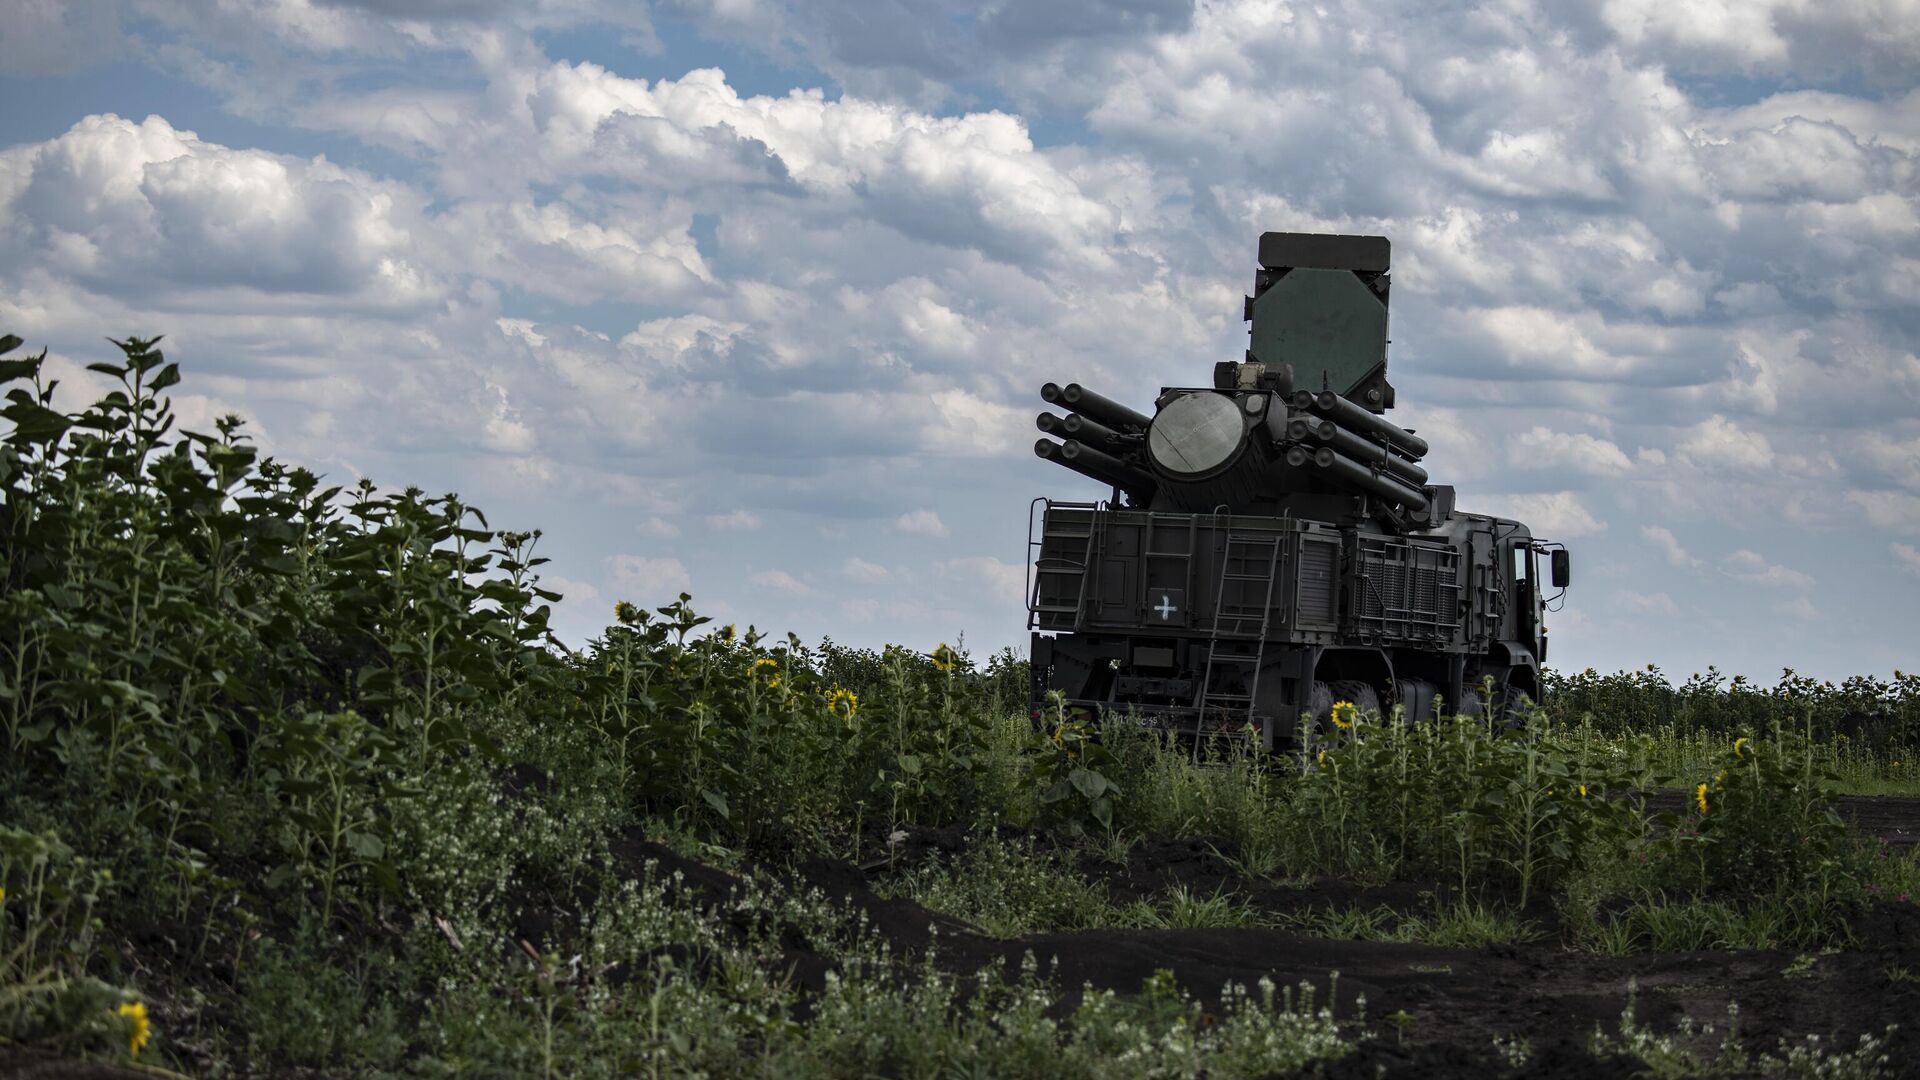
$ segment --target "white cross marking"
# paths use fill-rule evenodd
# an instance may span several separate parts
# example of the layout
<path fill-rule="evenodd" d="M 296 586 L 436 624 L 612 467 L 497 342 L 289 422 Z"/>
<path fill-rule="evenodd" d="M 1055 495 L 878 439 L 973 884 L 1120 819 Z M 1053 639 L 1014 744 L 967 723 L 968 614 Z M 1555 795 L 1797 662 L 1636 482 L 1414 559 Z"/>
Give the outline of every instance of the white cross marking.
<path fill-rule="evenodd" d="M 1163 621 L 1169 620 L 1172 614 L 1179 609 L 1172 605 L 1168 595 L 1163 594 L 1160 604 L 1152 609 L 1158 612 Z"/>

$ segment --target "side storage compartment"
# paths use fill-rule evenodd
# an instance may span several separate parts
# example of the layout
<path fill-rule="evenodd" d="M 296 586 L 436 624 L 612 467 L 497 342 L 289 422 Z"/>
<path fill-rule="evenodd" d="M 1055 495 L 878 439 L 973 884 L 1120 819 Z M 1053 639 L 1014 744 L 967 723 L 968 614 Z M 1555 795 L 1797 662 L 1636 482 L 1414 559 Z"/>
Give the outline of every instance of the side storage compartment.
<path fill-rule="evenodd" d="M 1338 629 L 1340 536 L 1336 531 L 1311 529 L 1298 532 L 1293 589 L 1295 607 L 1293 625 L 1296 631 L 1313 634 L 1328 634 Z"/>
<path fill-rule="evenodd" d="M 1432 644 L 1446 643 L 1457 635 L 1461 595 L 1460 552 L 1452 546 L 1361 534 L 1356 537 L 1351 588 L 1351 632 L 1368 638 Z"/>

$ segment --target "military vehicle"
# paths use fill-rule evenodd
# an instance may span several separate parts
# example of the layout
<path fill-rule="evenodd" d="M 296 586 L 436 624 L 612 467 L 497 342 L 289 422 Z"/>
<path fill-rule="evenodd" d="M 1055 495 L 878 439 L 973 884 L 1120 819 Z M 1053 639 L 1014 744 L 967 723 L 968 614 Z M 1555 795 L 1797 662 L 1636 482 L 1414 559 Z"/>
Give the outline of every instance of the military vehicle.
<path fill-rule="evenodd" d="M 1387 367 L 1390 244 L 1385 237 L 1269 232 L 1260 237 L 1254 289 L 1244 306 L 1252 340 L 1243 360 L 1217 363 L 1209 386 L 1162 388 L 1151 417 L 1078 384 L 1045 384 L 1040 396 L 1057 410 L 1040 413 L 1035 453 L 1112 489 L 1101 502 L 1036 499 L 1030 512 L 1028 593 L 1033 713 L 1038 720 L 1056 691 L 1071 709 L 1120 711 L 1185 734 L 1255 732 L 1268 749 L 1320 729 L 1339 700 L 1420 723 L 1441 707 L 1513 722 L 1538 691 L 1548 643 L 1542 615 L 1569 585 L 1567 548 L 1535 537 L 1521 521 L 1457 510 L 1453 487 L 1434 484 L 1421 464 L 1429 443 L 1383 416 L 1396 402 Z"/>

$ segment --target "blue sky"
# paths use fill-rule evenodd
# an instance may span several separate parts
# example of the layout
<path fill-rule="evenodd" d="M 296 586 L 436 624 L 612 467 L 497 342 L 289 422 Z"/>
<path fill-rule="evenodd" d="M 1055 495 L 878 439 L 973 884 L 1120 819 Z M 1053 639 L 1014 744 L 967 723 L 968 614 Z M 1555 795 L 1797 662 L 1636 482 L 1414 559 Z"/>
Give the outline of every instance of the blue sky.
<path fill-rule="evenodd" d="M 1809 5 L 1778 0 L 1515 0 L 1483 5 L 1078 0 L 1050 5 L 903 0 L 455 3 L 445 0 L 27 2 L 0 33 L 0 328 L 48 346 L 77 389 L 108 335 L 163 333 L 189 375 L 179 407 L 193 421 L 238 411 L 268 451 L 334 475 L 462 492 L 502 527 L 543 527 L 565 636 L 583 642 L 619 598 L 658 605 L 684 588 L 717 617 L 858 644 L 1024 646 L 1021 588 L 1028 503 L 1036 496 L 1096 498 L 1092 485 L 1029 454 L 1039 382 L 1078 379 L 1144 406 L 1157 386 L 1198 381 L 1245 346 L 1239 311 L 1261 230 L 1317 229 L 1387 234 L 1395 251 L 1392 367 L 1404 422 L 1432 440 L 1435 479 L 1457 485 L 1463 506 L 1515 514 L 1574 548 L 1577 586 L 1551 620 L 1556 665 L 1845 676 L 1920 665 L 1920 155 L 1920 6 L 1911 1 Z"/>

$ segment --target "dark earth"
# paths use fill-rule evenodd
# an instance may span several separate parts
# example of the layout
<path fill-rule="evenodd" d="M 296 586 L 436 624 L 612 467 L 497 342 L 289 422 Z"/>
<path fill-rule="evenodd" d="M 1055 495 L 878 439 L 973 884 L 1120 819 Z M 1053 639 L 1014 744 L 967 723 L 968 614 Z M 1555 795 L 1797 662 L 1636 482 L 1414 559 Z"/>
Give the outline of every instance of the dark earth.
<path fill-rule="evenodd" d="M 1851 1048 L 1859 1036 L 1895 1029 L 1886 1046 L 1895 1076 L 1920 1076 L 1920 902 L 1881 902 L 1854 925 L 1857 948 L 1809 957 L 1782 950 L 1610 956 L 1571 951 L 1554 940 L 1551 908 L 1529 909 L 1547 939 L 1526 944 L 1463 948 L 1323 939 L 1275 929 L 1057 931 L 1008 941 L 985 936 L 961 921 L 876 892 L 883 869 L 815 861 L 799 868 L 802 881 L 862 908 L 899 956 L 918 954 L 935 941 L 941 967 L 967 973 L 999 960 L 1014 969 L 1029 951 L 1072 998 L 1082 985 L 1131 993 L 1159 969 L 1169 969 L 1197 999 L 1214 1002 L 1227 983 L 1255 984 L 1263 976 L 1284 987 L 1310 981 L 1324 1001 L 1330 972 L 1338 972 L 1336 1015 L 1356 1019 L 1362 994 L 1371 1037 L 1346 1057 L 1311 1067 L 1301 1075 L 1317 1077 L 1628 1077 L 1647 1074 L 1637 1060 L 1593 1056 L 1585 1048 L 1596 1027 L 1615 1033 L 1633 981 L 1638 1022 L 1664 1035 L 1686 1018 L 1724 1032 L 1729 1002 L 1739 1003 L 1741 1037 L 1750 1050 L 1772 1050 L 1780 1039 L 1816 1034 L 1828 1045 Z M 1266 912 L 1357 904 L 1415 911 L 1439 888 L 1404 884 L 1369 889 L 1333 880 L 1301 885 L 1251 885 L 1233 872 L 1203 838 L 1137 846 L 1124 867 L 1085 861 L 1081 869 L 1105 884 L 1116 902 L 1159 895 L 1177 885 L 1204 896 L 1224 887 Z M 620 871 L 641 875 L 650 861 L 685 875 L 686 888 L 717 902 L 740 883 L 734 874 L 684 858 L 635 830 L 614 845 Z M 1851 796 L 1840 799 L 1840 811 L 1863 832 L 1896 847 L 1910 845 L 1920 836 L 1920 797 Z M 0 1048 L 0 1075 L 55 1080 L 153 1075 Z M 572 897 L 529 897 L 519 927 L 536 937 L 567 933 Z M 898 857 L 907 864 L 963 845 L 964 832 L 929 830 L 909 836 Z M 796 939 L 787 954 L 798 985 L 822 988 L 831 962 Z M 1533 1047 L 1528 1063 L 1514 1070 L 1495 1052 L 1494 1041 L 1517 1036 Z M 1705 1051 L 1719 1045 L 1717 1034 L 1697 1044 Z"/>

